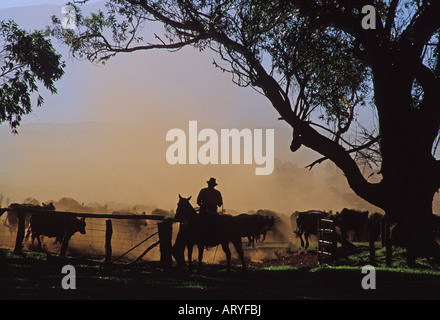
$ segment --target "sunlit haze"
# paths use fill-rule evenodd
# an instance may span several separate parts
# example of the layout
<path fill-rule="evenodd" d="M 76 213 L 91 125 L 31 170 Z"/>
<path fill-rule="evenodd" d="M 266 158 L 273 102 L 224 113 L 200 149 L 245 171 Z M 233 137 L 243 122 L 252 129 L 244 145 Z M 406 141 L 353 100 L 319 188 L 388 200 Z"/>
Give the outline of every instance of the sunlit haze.
<path fill-rule="evenodd" d="M 233 84 L 230 75 L 215 68 L 212 63 L 215 55 L 188 47 L 176 53 L 163 51 L 139 52 L 116 56 L 104 66 L 77 60 L 69 56 L 67 49 L 55 41 L 55 48 L 62 53 L 67 65 L 63 78 L 56 84 L 59 94 L 51 95 L 43 89 L 44 105 L 25 117 L 17 135 L 12 135 L 7 124 L 0 126 L 2 146 L 0 150 L 0 192 L 11 202 L 20 202 L 30 196 L 42 201 L 57 200 L 63 197 L 71 197 L 82 203 L 88 202 L 142 204 L 169 210 L 175 209 L 179 193 L 185 196 L 196 195 L 210 177 L 216 177 L 219 190 L 223 193 L 225 209 L 246 212 L 250 210 L 269 209 L 288 214 L 293 211 L 310 209 L 339 210 L 345 206 L 362 209 L 372 207 L 352 193 L 340 170 L 327 161 L 310 171 L 304 167 L 320 156 L 304 148 L 294 154 L 289 151 L 292 130 L 278 119 L 278 115 L 265 97 L 250 88 L 240 88 Z M 168 131 L 174 128 L 188 129 L 188 123 L 196 119 L 200 128 L 211 128 L 215 130 L 252 128 L 275 129 L 275 166 L 272 175 L 255 176 L 255 165 L 170 165 L 166 159 L 166 149 L 170 144 L 165 138 Z M 61 15 L 60 1 L 1 1 L 0 19 L 12 18 L 22 27 L 28 29 L 42 28 L 49 23 L 51 14 Z M 18 3 L 20 7 L 10 9 L 11 3 Z M 39 7 L 25 7 L 32 3 Z"/>

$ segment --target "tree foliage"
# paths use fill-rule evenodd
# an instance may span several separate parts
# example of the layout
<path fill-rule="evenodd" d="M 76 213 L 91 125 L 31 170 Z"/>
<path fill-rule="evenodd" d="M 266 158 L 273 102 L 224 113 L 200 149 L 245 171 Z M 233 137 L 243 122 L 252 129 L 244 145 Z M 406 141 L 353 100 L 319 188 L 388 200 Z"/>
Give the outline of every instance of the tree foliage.
<path fill-rule="evenodd" d="M 15 22 L 11 21 L 0 21 L 0 43 L 1 47 L 0 54 L 0 123 L 7 121 L 11 125 L 12 132 L 16 133 L 23 115 L 29 114 L 32 110 L 34 103 L 31 101 L 36 93 L 36 105 L 40 107 L 45 99 L 39 94 L 38 81 L 52 93 L 56 93 L 57 90 L 54 84 L 63 74 L 64 63 L 61 60 L 61 55 L 57 54 L 52 46 L 51 42 L 42 31 L 35 31 L 30 33 L 19 28 Z"/>

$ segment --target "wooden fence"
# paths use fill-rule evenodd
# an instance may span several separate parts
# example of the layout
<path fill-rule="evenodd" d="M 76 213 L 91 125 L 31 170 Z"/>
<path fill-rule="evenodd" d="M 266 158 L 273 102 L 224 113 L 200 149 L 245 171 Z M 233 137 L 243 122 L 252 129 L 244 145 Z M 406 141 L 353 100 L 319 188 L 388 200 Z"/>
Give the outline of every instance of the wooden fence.
<path fill-rule="evenodd" d="M 7 211 L 16 213 L 18 221 L 14 249 L 14 253 L 18 254 L 22 252 L 26 226 L 26 216 L 47 213 L 49 212 L 58 215 L 67 215 L 73 218 L 105 219 L 105 239 L 104 244 L 105 256 L 104 260 L 106 264 L 120 259 L 128 253 L 156 235 L 159 239 L 152 244 L 135 260 L 132 263 L 139 261 L 151 250 L 159 245 L 160 253 L 160 260 L 163 266 L 171 266 L 172 262 L 172 229 L 173 219 L 158 215 L 136 214 L 108 214 L 86 213 L 40 210 L 26 207 L 20 208 L 12 208 L 14 209 L 4 208 L 0 208 L 0 217 Z M 113 221 L 123 221 L 148 220 L 157 221 L 157 231 L 127 251 L 115 258 L 113 256 L 112 239 L 114 234 Z M 63 239 L 61 246 L 60 254 L 64 255 L 68 247 L 69 239 Z"/>

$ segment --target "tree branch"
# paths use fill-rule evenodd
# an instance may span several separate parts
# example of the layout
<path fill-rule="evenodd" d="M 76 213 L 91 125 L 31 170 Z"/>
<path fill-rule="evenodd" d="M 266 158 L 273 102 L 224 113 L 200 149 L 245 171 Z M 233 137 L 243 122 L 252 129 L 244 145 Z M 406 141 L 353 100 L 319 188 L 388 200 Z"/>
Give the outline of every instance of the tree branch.
<path fill-rule="evenodd" d="M 388 36 L 390 36 L 392 27 L 393 26 L 396 13 L 397 5 L 398 7 L 399 0 L 392 0 L 390 6 L 390 8 L 387 15 L 384 29 L 384 33 Z"/>
<path fill-rule="evenodd" d="M 142 7 L 146 11 L 155 17 L 157 20 L 162 22 L 176 29 L 185 30 L 195 31 L 199 31 L 200 30 L 199 26 L 195 26 L 194 24 L 189 21 L 181 22 L 176 21 L 164 15 L 157 10 L 156 11 L 153 7 L 149 6 L 146 0 L 124 0 L 133 5 L 138 5 Z"/>
<path fill-rule="evenodd" d="M 369 183 L 362 174 L 356 162 L 345 149 L 333 141 L 321 135 L 309 126 L 301 127 L 301 137 L 304 145 L 316 151 L 336 164 L 343 172 L 352 190 L 358 195 L 369 202 L 379 207 L 383 207 L 384 203 L 381 194 L 382 183 Z"/>
<path fill-rule="evenodd" d="M 350 149 L 345 152 L 349 153 L 352 153 L 361 151 L 368 148 L 380 140 L 380 136 L 378 136 L 374 138 L 367 143 L 363 145 Z M 313 162 L 305 167 L 305 168 L 309 168 L 310 171 L 316 164 L 319 164 L 326 160 L 330 159 L 329 158 L 325 156 L 318 159 Z"/>
<path fill-rule="evenodd" d="M 425 44 L 430 40 L 433 35 L 440 27 L 440 19 L 438 18 L 440 15 L 440 1 L 432 1 L 427 4 L 424 0 L 423 8 L 422 12 L 416 19 L 413 24 L 406 29 L 402 35 L 402 38 L 409 42 L 414 43 L 418 51 L 422 50 Z"/>

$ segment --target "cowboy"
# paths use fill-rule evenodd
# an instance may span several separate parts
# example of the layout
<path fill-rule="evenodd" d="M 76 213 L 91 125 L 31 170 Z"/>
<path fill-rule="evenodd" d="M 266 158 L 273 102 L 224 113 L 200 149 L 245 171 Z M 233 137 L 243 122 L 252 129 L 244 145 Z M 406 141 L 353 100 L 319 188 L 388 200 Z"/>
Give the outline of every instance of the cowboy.
<path fill-rule="evenodd" d="M 208 215 L 213 214 L 217 214 L 217 207 L 221 207 L 223 204 L 221 192 L 217 190 L 216 191 L 215 186 L 217 186 L 216 179 L 211 177 L 207 182 L 208 186 L 209 187 L 201 189 L 197 198 L 197 203 L 200 207 L 200 214 L 204 214 Z"/>

